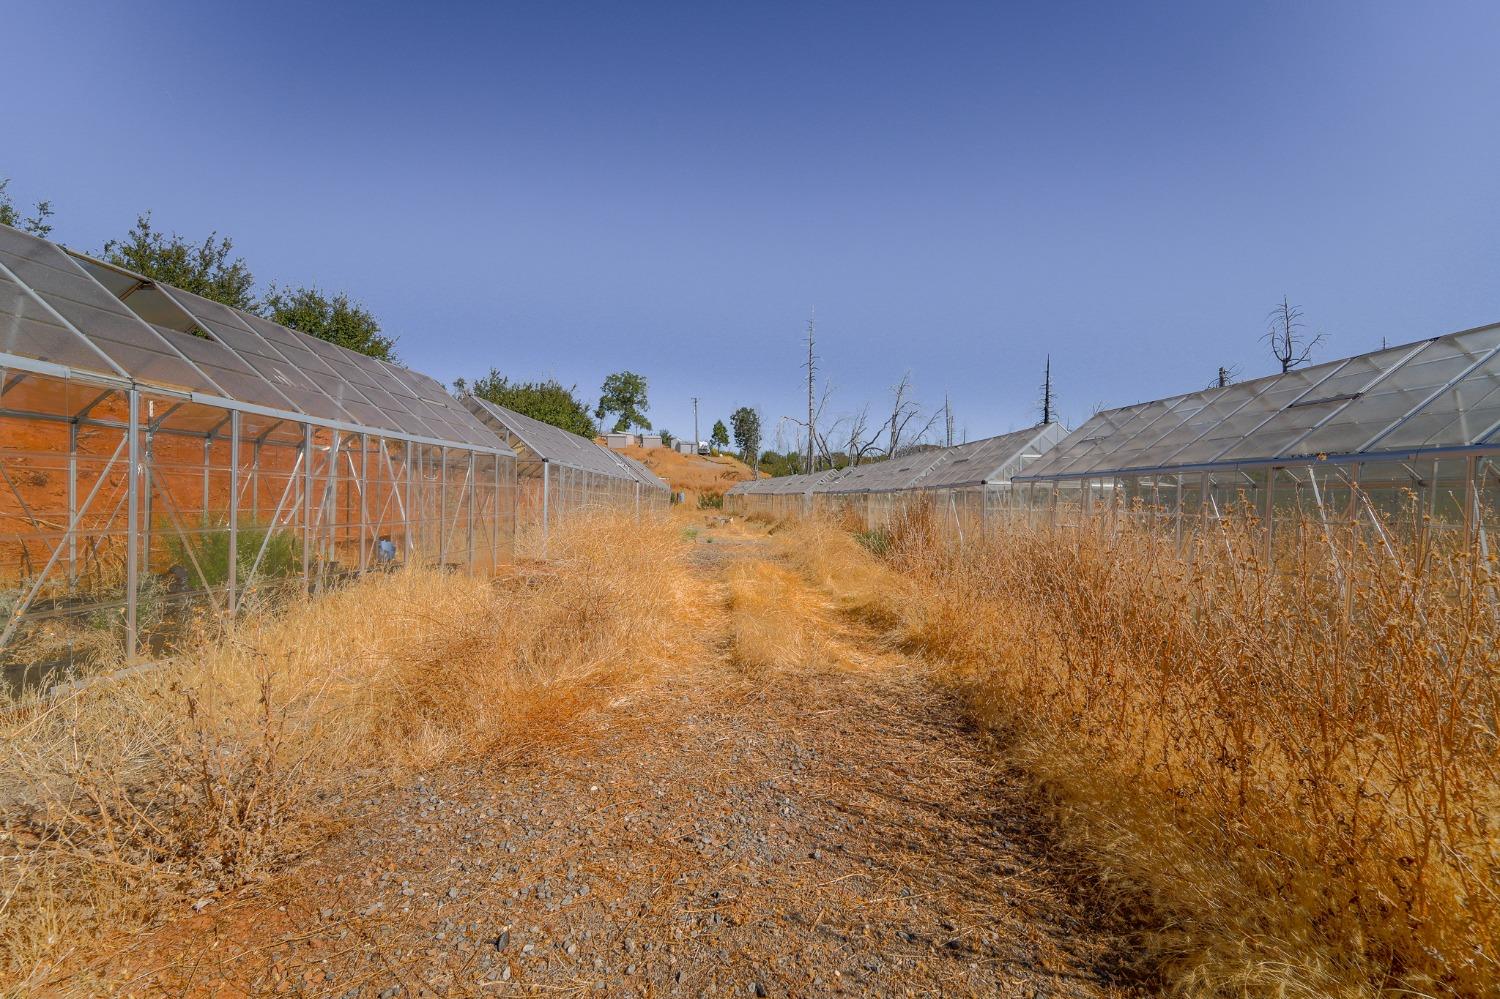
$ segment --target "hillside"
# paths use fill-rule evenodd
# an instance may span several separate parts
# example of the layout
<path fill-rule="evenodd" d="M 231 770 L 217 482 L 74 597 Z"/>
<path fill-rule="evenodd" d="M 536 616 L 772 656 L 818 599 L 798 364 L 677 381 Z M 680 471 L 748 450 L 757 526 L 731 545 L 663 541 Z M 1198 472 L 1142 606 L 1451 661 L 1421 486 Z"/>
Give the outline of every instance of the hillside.
<path fill-rule="evenodd" d="M 668 482 L 674 492 L 688 492 L 690 501 L 697 495 L 721 495 L 737 482 L 748 480 L 753 476 L 750 467 L 731 455 L 702 456 L 682 454 L 672 449 L 629 447 L 618 452 L 642 462 L 656 474 Z"/>

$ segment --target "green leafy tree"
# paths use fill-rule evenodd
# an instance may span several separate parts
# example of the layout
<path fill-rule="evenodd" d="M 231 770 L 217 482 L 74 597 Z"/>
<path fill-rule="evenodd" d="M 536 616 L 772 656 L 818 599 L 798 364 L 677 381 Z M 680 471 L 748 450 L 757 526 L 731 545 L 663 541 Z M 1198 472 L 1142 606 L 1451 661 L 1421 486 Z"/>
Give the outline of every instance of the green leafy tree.
<path fill-rule="evenodd" d="M 478 379 L 471 385 L 460 379 L 455 382 L 455 389 L 459 394 L 470 393 L 477 397 L 591 440 L 597 435 L 597 427 L 590 415 L 586 404 L 576 396 L 576 386 L 568 389 L 555 380 L 531 382 L 513 382 L 493 368 L 486 376 Z"/>
<path fill-rule="evenodd" d="M 731 414 L 731 424 L 735 445 L 744 461 L 752 464 L 759 451 L 761 440 L 761 427 L 759 415 L 755 410 L 749 407 L 740 407 Z"/>
<path fill-rule="evenodd" d="M 729 446 L 729 432 L 722 420 L 717 420 L 712 427 L 710 438 L 710 443 L 714 448 L 722 450 Z"/>
<path fill-rule="evenodd" d="M 782 453 L 769 450 L 762 454 L 758 466 L 759 472 L 772 477 L 776 477 L 801 473 L 805 471 L 805 456 L 797 452 Z"/>
<path fill-rule="evenodd" d="M 34 206 L 34 214 L 29 217 L 22 217 L 7 190 L 10 180 L 6 178 L 0 178 L 0 223 L 19 228 L 40 237 L 48 237 L 53 227 L 49 220 L 54 213 L 50 201 L 39 201 Z"/>
<path fill-rule="evenodd" d="M 647 396 L 647 381 L 644 376 L 628 371 L 609 374 L 602 385 L 600 402 L 595 411 L 595 417 L 602 421 L 609 414 L 617 414 L 612 428 L 614 432 L 626 432 L 633 426 L 645 430 L 653 429 L 651 423 L 645 414 L 649 407 Z"/>
<path fill-rule="evenodd" d="M 663 445 L 668 448 L 672 448 L 676 438 L 670 431 L 663 429 L 659 431 Z"/>
<path fill-rule="evenodd" d="M 262 304 L 261 314 L 275 322 L 348 349 L 387 361 L 395 361 L 395 339 L 382 334 L 380 325 L 371 312 L 341 293 L 330 296 L 313 287 L 290 289 L 272 287 Z"/>
<path fill-rule="evenodd" d="M 138 216 L 135 224 L 125 238 L 106 242 L 100 255 L 109 262 L 148 277 L 236 308 L 254 311 L 256 304 L 253 292 L 254 277 L 243 258 L 232 257 L 233 241 L 212 231 L 201 243 L 195 243 L 175 233 L 168 235 L 154 228 L 148 211 Z"/>

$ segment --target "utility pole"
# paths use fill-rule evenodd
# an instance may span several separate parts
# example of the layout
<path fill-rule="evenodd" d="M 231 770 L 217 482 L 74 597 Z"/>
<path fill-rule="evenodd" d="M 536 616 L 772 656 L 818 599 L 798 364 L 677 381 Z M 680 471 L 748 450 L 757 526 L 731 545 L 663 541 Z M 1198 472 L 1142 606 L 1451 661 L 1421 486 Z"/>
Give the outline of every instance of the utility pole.
<path fill-rule="evenodd" d="M 692 397 L 692 401 L 694 412 L 694 428 L 693 453 L 697 454 L 701 439 L 699 435 L 698 404 L 699 401 L 697 397 Z"/>
<path fill-rule="evenodd" d="M 814 470 L 814 421 L 815 417 L 814 402 L 815 360 L 814 348 L 815 340 L 815 306 L 808 321 L 807 334 L 808 358 L 807 362 L 808 380 L 808 390 L 807 401 L 808 405 L 806 471 L 810 475 Z"/>

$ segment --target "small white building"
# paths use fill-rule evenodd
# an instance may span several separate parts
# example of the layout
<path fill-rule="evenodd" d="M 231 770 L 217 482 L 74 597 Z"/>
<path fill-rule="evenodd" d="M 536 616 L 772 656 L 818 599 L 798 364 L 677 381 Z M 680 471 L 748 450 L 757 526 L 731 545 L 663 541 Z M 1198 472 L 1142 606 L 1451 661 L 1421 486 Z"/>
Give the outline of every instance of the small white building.
<path fill-rule="evenodd" d="M 606 443 L 609 448 L 616 449 L 639 445 L 640 441 L 638 435 L 626 432 L 612 432 L 605 435 Z M 658 446 L 660 441 L 658 436 Z"/>
<path fill-rule="evenodd" d="M 649 433 L 640 435 L 639 442 L 640 446 L 647 449 L 658 448 L 663 446 L 661 435 L 657 433 Z"/>
<path fill-rule="evenodd" d="M 674 441 L 674 445 L 675 450 L 682 454 L 690 455 L 696 453 L 696 448 L 692 441 L 680 440 Z"/>

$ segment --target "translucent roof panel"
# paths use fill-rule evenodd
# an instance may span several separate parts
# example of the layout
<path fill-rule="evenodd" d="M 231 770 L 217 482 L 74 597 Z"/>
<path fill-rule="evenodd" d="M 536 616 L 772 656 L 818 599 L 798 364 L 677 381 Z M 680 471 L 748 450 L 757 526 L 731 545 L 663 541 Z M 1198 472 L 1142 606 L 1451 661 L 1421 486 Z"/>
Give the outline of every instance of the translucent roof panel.
<path fill-rule="evenodd" d="M 1313 429 L 1332 420 L 1350 403 L 1409 357 L 1428 346 L 1423 343 L 1385 350 L 1349 359 L 1255 430 L 1245 439 L 1228 450 L 1219 460 L 1230 461 L 1280 457 Z"/>
<path fill-rule="evenodd" d="M 941 459 L 943 449 L 933 448 L 881 461 L 862 464 L 846 469 L 845 474 L 819 491 L 832 494 L 889 491 L 908 489 Z"/>
<path fill-rule="evenodd" d="M 1460 446 L 1478 443 L 1500 443 L 1500 350 L 1495 352 L 1454 384 L 1441 390 L 1415 413 L 1370 443 L 1370 449 L 1378 451 Z"/>
<path fill-rule="evenodd" d="M 1199 441 L 1215 429 L 1253 405 L 1257 397 L 1266 386 L 1266 380 L 1212 388 L 1201 395 L 1201 403 L 1193 411 L 1184 413 L 1186 418 L 1148 447 L 1134 454 L 1133 461 L 1139 467 L 1156 467 L 1173 460 L 1173 456 Z M 1264 413 L 1255 423 L 1265 420 Z"/>
<path fill-rule="evenodd" d="M 1059 471 L 1096 449 L 1100 448 L 1125 418 L 1123 409 L 1096 413 L 1080 427 L 1070 433 L 1028 471 L 1032 473 L 1051 473 Z"/>
<path fill-rule="evenodd" d="M 356 422 L 375 428 L 412 432 L 433 437 L 431 430 L 423 431 L 403 424 L 371 401 L 359 387 L 334 368 L 320 351 L 314 350 L 312 344 L 325 342 L 236 308 L 234 312 L 238 319 L 261 337 L 276 353 L 312 379 L 321 391 Z M 331 349 L 338 350 L 334 345 L 328 344 Z"/>
<path fill-rule="evenodd" d="M 86 373 L 134 380 L 147 389 L 184 391 L 225 398 L 273 410 L 272 420 L 313 417 L 372 429 L 376 433 L 398 432 L 451 444 L 505 451 L 504 445 L 428 376 L 364 357 L 252 314 L 149 279 L 0 224 L 0 351 Z M 205 423 L 219 422 L 211 405 L 201 407 Z"/>
<path fill-rule="evenodd" d="M 156 330 L 160 336 L 204 371 L 222 390 L 221 394 L 228 398 L 276 409 L 295 410 L 290 402 L 235 353 L 217 341 L 159 326 Z"/>
<path fill-rule="evenodd" d="M 1007 481 L 1023 463 L 1038 458 L 1062 439 L 1064 433 L 1058 424 L 1048 424 L 943 449 L 938 461 L 916 481 L 915 486 L 920 489 L 951 488 Z"/>
<path fill-rule="evenodd" d="M 1143 422 L 1141 405 L 1099 414 L 1042 461 L 1024 471 L 1023 479 L 1226 466 L 1250 462 L 1299 461 L 1315 456 L 1419 451 L 1432 448 L 1450 449 L 1500 443 L 1500 327 L 1499 323 L 1148 405 L 1183 418 L 1148 447 L 1136 446 L 1145 430 L 1126 435 L 1128 440 L 1109 447 L 1107 439 Z"/>
<path fill-rule="evenodd" d="M 531 453 L 541 460 L 615 478 L 637 479 L 633 472 L 623 465 L 605 448 L 570 432 L 473 396 L 465 396 L 462 403 L 466 409 L 503 438 Z"/>
<path fill-rule="evenodd" d="M 1329 421 L 1288 449 L 1290 454 L 1344 453 L 1363 449 L 1409 414 L 1423 408 L 1433 396 L 1466 376 L 1493 355 L 1500 342 L 1500 325 L 1457 334 L 1434 341 L 1344 407 Z M 1466 444 L 1475 442 L 1475 438 L 1445 440 L 1442 444 Z"/>
<path fill-rule="evenodd" d="M 68 328 L 64 322 L 34 298 L 24 286 L 12 280 L 0 270 L 0 351 L 19 356 L 89 372 L 120 377 L 121 371 L 88 342 Z"/>
<path fill-rule="evenodd" d="M 375 359 L 308 336 L 306 345 L 346 381 L 354 385 L 367 400 L 384 414 L 385 419 L 406 432 L 421 436 L 440 436 L 437 429 L 422 418 L 417 411 L 422 408 L 414 399 L 409 388 L 402 384 Z"/>
<path fill-rule="evenodd" d="M 1320 383 L 1347 362 L 1341 361 L 1298 369 L 1285 374 L 1270 376 L 1229 386 L 1217 408 L 1224 408 L 1236 398 L 1244 397 L 1244 404 L 1225 413 L 1220 421 L 1210 425 L 1193 440 L 1171 455 L 1163 457 L 1157 464 L 1164 467 L 1210 463 L 1243 441 L 1289 404 L 1305 396 Z"/>
<path fill-rule="evenodd" d="M 313 380 L 285 358 L 239 318 L 235 311 L 227 306 L 178 289 L 158 286 L 208 333 L 234 351 L 302 412 L 316 417 L 352 422 L 352 417 L 337 406 L 327 394 L 321 391 Z"/>
<path fill-rule="evenodd" d="M 82 351 L 72 351 L 79 367 L 98 371 L 97 353 L 105 354 L 117 367 L 104 366 L 107 373 L 117 374 L 121 371 L 161 385 L 190 391 L 215 392 L 216 388 L 194 366 L 179 355 L 161 337 L 88 276 L 57 245 L 0 224 L 0 263 L 44 305 L 66 322 L 55 325 L 71 325 L 82 337 L 75 335 L 72 341 L 87 338 Z M 45 346 L 50 337 L 45 337 L 42 348 L 56 353 L 57 346 Z"/>
<path fill-rule="evenodd" d="M 441 383 L 427 375 L 394 363 L 377 361 L 377 363 L 410 386 L 417 397 L 424 403 L 435 419 L 445 425 L 454 439 L 470 441 L 480 443 L 492 436 L 492 432 L 484 428 L 468 410 L 451 395 L 447 391 Z"/>
<path fill-rule="evenodd" d="M 372 359 L 386 376 L 386 384 L 402 405 L 432 427 L 438 436 L 460 441 L 468 439 L 471 434 L 476 437 L 493 436 L 493 432 L 478 424 L 474 417 L 457 404 L 453 404 L 458 413 L 451 412 L 443 398 L 438 398 L 408 369 L 392 363 Z M 446 396 L 439 385 L 436 396 Z"/>
<path fill-rule="evenodd" d="M 633 458 L 627 456 L 609 452 L 611 457 L 626 466 L 637 479 L 644 485 L 650 488 L 665 491 L 670 490 L 670 485 L 654 473 L 643 463 Z"/>
<path fill-rule="evenodd" d="M 809 474 L 805 473 L 771 477 L 763 476 L 757 479 L 739 482 L 727 492 L 739 495 L 784 495 L 807 494 L 816 490 L 817 486 L 830 482 L 840 477 L 845 470 L 833 469 Z"/>
<path fill-rule="evenodd" d="M 1220 390 L 1216 388 L 1163 401 L 1147 407 L 1120 436 L 1120 442 L 1097 453 L 1094 460 L 1115 468 L 1135 468 L 1146 464 L 1159 443 L 1200 412 Z"/>

